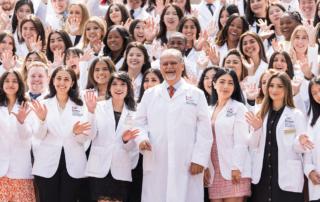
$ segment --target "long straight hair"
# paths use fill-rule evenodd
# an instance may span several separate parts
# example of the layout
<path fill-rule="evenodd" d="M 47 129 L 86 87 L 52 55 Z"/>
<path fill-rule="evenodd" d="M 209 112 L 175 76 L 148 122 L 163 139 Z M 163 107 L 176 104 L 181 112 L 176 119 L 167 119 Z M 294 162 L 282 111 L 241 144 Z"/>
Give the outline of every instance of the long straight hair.
<path fill-rule="evenodd" d="M 52 31 L 51 31 L 48 37 L 47 46 L 48 47 L 46 53 L 46 55 L 49 61 L 54 62 L 54 51 L 53 53 L 50 47 L 51 42 L 50 40 L 52 35 L 55 34 L 59 34 L 61 37 L 65 46 L 65 51 L 69 49 L 71 47 L 73 47 L 73 43 L 72 43 L 70 38 L 68 34 L 65 30 L 61 29 L 56 29 Z"/>
<path fill-rule="evenodd" d="M 308 88 L 308 92 L 309 96 L 310 104 L 307 116 L 310 116 L 312 112 L 312 117 L 311 124 L 309 124 L 313 127 L 316 123 L 320 115 L 320 104 L 314 100 L 313 95 L 312 97 L 311 89 L 313 85 L 318 84 L 320 85 L 320 76 L 316 76 L 318 77 L 314 77 L 310 82 Z"/>
<path fill-rule="evenodd" d="M 11 25 L 12 32 L 13 34 L 17 30 L 18 22 L 17 14 L 15 13 L 17 13 L 19 8 L 25 5 L 28 5 L 30 7 L 31 13 L 32 14 L 34 14 L 34 9 L 33 2 L 30 0 L 20 0 L 16 2 L 12 18 L 11 23 L 12 27 Z"/>
<path fill-rule="evenodd" d="M 214 72 L 218 72 L 219 69 L 221 69 L 217 66 L 213 65 L 212 66 L 208 66 L 205 70 L 204 69 L 199 80 L 198 84 L 198 88 L 204 92 L 208 105 L 210 100 L 210 95 L 205 89 L 204 84 L 204 80 L 207 72 L 211 70 L 216 71 Z"/>
<path fill-rule="evenodd" d="M 257 104 L 261 104 L 264 98 L 264 94 L 262 90 L 262 80 L 263 78 L 267 73 L 272 74 L 276 73 L 277 71 L 273 69 L 269 69 L 267 70 L 261 74 L 259 81 L 258 88 L 259 89 L 261 89 L 258 96 L 256 98 L 256 102 Z"/>
<path fill-rule="evenodd" d="M 271 111 L 272 113 L 273 105 L 273 101 L 269 94 L 269 90 L 271 81 L 275 78 L 279 78 L 281 80 L 285 93 L 283 102 L 286 107 L 291 108 L 296 108 L 296 107 L 293 100 L 293 93 L 292 88 L 291 81 L 289 77 L 286 73 L 282 72 L 277 72 L 270 77 L 267 83 L 266 89 L 266 93 L 262 102 L 262 105 L 260 110 L 258 113 L 262 119 L 263 122 L 266 117 L 268 113 L 270 115 Z"/>
<path fill-rule="evenodd" d="M 246 104 L 245 103 L 240 85 L 236 73 L 231 69 L 226 68 L 222 68 L 218 70 L 213 79 L 213 83 L 214 81 L 216 83 L 219 78 L 220 77 L 226 74 L 228 74 L 232 77 L 234 85 L 234 90 L 231 96 L 231 99 L 235 100 L 244 104 Z M 218 95 L 216 90 L 212 85 L 212 91 L 210 100 L 209 104 L 212 106 L 216 105 L 218 101 Z"/>

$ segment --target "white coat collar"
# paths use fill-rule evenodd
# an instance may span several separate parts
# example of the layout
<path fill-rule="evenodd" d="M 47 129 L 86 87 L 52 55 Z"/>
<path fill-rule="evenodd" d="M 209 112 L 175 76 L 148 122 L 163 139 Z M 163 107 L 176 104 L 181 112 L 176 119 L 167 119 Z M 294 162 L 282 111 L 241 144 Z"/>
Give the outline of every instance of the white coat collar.
<path fill-rule="evenodd" d="M 160 95 L 166 100 L 169 102 L 177 97 L 181 94 L 187 89 L 188 89 L 188 85 L 187 84 L 184 80 L 185 79 L 180 79 L 181 83 L 180 88 L 179 86 L 171 99 L 169 96 L 169 94 L 167 89 L 169 86 L 169 85 L 165 80 L 161 85 L 160 83 L 159 88 L 156 89 L 158 90 Z"/>
<path fill-rule="evenodd" d="M 103 104 L 107 111 L 108 111 L 109 115 L 110 116 L 114 118 L 110 119 L 114 122 L 112 123 L 114 128 L 115 128 L 116 122 L 115 123 L 114 112 L 112 102 L 112 98 L 109 99 L 103 102 Z M 119 131 L 123 124 L 121 123 L 124 123 L 126 115 L 128 114 L 129 110 L 127 108 L 126 104 L 124 104 L 119 121 L 117 128 L 115 131 L 115 132 Z"/>
<path fill-rule="evenodd" d="M 234 100 L 230 98 L 227 102 L 225 106 L 223 108 L 218 115 L 216 119 L 217 120 L 221 115 L 222 114 L 229 108 L 233 105 Z M 211 106 L 209 110 L 210 118 L 211 119 L 216 106 L 216 105 L 212 106 Z"/>
<path fill-rule="evenodd" d="M 64 118 L 66 115 L 67 114 L 72 114 L 68 112 L 72 110 L 71 106 L 72 104 L 72 100 L 71 102 L 70 97 L 68 100 L 64 110 L 61 116 L 60 116 L 58 107 L 57 103 L 58 105 L 58 101 L 56 97 L 57 96 L 52 97 L 54 98 L 48 99 L 48 103 L 49 102 L 51 107 L 54 114 L 54 118 L 55 117 L 59 118 L 56 120 L 59 122 L 61 135 L 63 135 L 62 130 L 61 132 L 62 128 L 62 124 L 63 126 L 62 122 Z"/>

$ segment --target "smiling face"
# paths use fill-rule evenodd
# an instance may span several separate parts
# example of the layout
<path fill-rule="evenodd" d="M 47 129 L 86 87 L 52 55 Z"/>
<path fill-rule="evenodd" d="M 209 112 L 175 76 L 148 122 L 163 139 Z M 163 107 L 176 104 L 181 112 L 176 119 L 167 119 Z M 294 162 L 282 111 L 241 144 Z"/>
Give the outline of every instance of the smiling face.
<path fill-rule="evenodd" d="M 285 58 L 284 55 L 280 54 L 277 54 L 274 59 L 273 65 L 273 69 L 278 70 L 276 71 L 286 72 L 288 70 L 287 67 L 287 63 Z"/>
<path fill-rule="evenodd" d="M 280 18 L 280 30 L 281 32 L 284 36 L 286 41 L 290 41 L 291 37 L 292 34 L 294 30 L 299 24 L 296 20 L 292 17 L 288 15 L 285 15 Z"/>
<path fill-rule="evenodd" d="M 228 10 L 223 10 L 220 16 L 220 22 L 223 27 L 225 26 L 225 24 L 229 18 L 230 16 L 228 12 L 226 11 Z"/>
<path fill-rule="evenodd" d="M 312 85 L 311 89 L 311 93 L 313 97 L 314 100 L 319 104 L 320 104 L 320 84 L 315 83 L 315 84 Z"/>
<path fill-rule="evenodd" d="M 179 19 L 176 9 L 172 6 L 168 8 L 165 13 L 164 18 L 164 22 L 166 26 L 168 32 L 169 31 L 175 31 L 179 22 Z"/>
<path fill-rule="evenodd" d="M 111 83 L 110 91 L 112 98 L 113 99 L 120 100 L 124 100 L 127 95 L 128 88 L 127 83 L 119 79 L 116 78 L 115 77 Z"/>
<path fill-rule="evenodd" d="M 3 11 L 12 11 L 10 10 L 14 9 L 15 3 L 17 1 L 13 0 L 0 0 L 0 6 L 1 6 Z"/>
<path fill-rule="evenodd" d="M 309 40 L 308 36 L 306 32 L 307 31 L 302 30 L 298 30 L 296 33 L 296 35 L 293 40 L 293 45 L 296 52 L 296 53 L 300 53 L 305 54 L 308 48 Z"/>
<path fill-rule="evenodd" d="M 58 51 L 56 50 L 61 50 L 61 53 L 64 53 L 66 49 L 65 43 L 64 42 L 60 34 L 56 33 L 52 34 L 49 40 L 50 40 L 50 48 L 51 52 Z"/>
<path fill-rule="evenodd" d="M 193 36 L 196 36 L 197 30 L 197 28 L 195 24 L 192 20 L 187 20 L 184 24 L 182 29 L 182 33 L 186 36 L 188 41 L 192 41 L 193 40 Z"/>
<path fill-rule="evenodd" d="M 22 27 L 22 36 L 27 43 L 28 43 L 31 38 L 32 37 L 36 36 L 36 37 L 38 36 L 38 32 L 37 32 L 35 27 L 33 23 L 34 22 L 29 21 L 25 23 L 24 23 Z"/>
<path fill-rule="evenodd" d="M 76 54 L 70 51 L 70 53 L 69 51 L 66 57 L 66 65 L 70 67 L 75 71 L 76 75 L 80 74 L 79 73 L 79 67 L 80 57 Z"/>
<path fill-rule="evenodd" d="M 270 83 L 268 91 L 270 97 L 273 101 L 277 101 L 284 100 L 285 94 L 285 90 L 282 82 L 280 78 L 273 78 Z"/>
<path fill-rule="evenodd" d="M 171 56 L 166 56 L 161 58 L 161 62 L 160 67 L 162 74 L 164 78 L 168 83 L 172 83 L 174 84 L 180 80 L 181 78 L 182 72 L 184 69 L 184 64 L 180 64 L 180 63 L 177 57 L 170 55 Z"/>
<path fill-rule="evenodd" d="M 248 35 L 244 37 L 242 43 L 242 48 L 245 55 L 251 58 L 255 57 L 259 57 L 259 53 L 260 49 L 259 45 L 257 41 L 253 36 L 249 35 Z"/>
<path fill-rule="evenodd" d="M 261 17 L 262 14 L 265 13 L 268 3 L 268 0 L 250 0 L 250 7 L 255 16 L 260 17 Z"/>
<path fill-rule="evenodd" d="M 186 46 L 186 43 L 184 38 L 180 36 L 178 36 L 174 35 L 176 36 L 171 36 L 169 39 L 168 48 L 170 49 L 174 49 L 179 50 L 182 54 L 183 55 L 184 55 Z"/>
<path fill-rule="evenodd" d="M 300 1 L 299 6 L 299 8 L 301 12 L 303 17 L 309 19 L 310 19 L 314 18 L 315 14 L 316 6 L 316 1 L 314 0 L 298 0 Z"/>
<path fill-rule="evenodd" d="M 97 39 L 101 38 L 102 32 L 101 28 L 95 23 L 94 22 L 90 22 L 86 24 L 85 34 L 89 41 L 92 42 Z"/>
<path fill-rule="evenodd" d="M 226 58 L 224 66 L 225 68 L 229 68 L 235 71 L 237 75 L 239 81 L 241 80 L 242 68 L 242 63 L 240 58 L 236 55 L 230 55 Z"/>
<path fill-rule="evenodd" d="M 229 27 L 228 28 L 227 32 L 228 40 L 233 41 L 239 41 L 239 39 L 243 31 L 243 22 L 241 18 L 238 17 L 236 18 L 231 22 Z"/>
<path fill-rule="evenodd" d="M 16 14 L 18 22 L 20 23 L 24 17 L 30 14 L 32 14 L 32 12 L 30 6 L 27 4 L 22 5 L 18 10 L 17 10 L 15 14 Z"/>
<path fill-rule="evenodd" d="M 109 17 L 114 24 L 119 25 L 120 25 L 120 24 L 122 20 L 122 16 L 121 11 L 118 5 L 112 5 L 110 8 L 109 13 Z"/>
<path fill-rule="evenodd" d="M 107 43 L 108 47 L 112 50 L 111 51 L 117 52 L 115 51 L 122 51 L 124 47 L 123 46 L 124 41 L 123 38 L 117 29 L 114 29 L 110 31 L 107 38 Z"/>
<path fill-rule="evenodd" d="M 65 0 L 51 0 L 51 2 L 53 9 L 55 13 L 60 14 L 64 12 L 65 10 L 66 12 L 67 6 L 67 1 Z"/>
<path fill-rule="evenodd" d="M 127 59 L 128 69 L 135 70 L 140 70 L 141 72 L 142 67 L 144 64 L 144 55 L 142 51 L 138 48 L 134 47 L 130 49 L 127 55 Z"/>
<path fill-rule="evenodd" d="M 266 73 L 262 78 L 262 83 L 261 88 L 264 95 L 266 95 L 266 91 L 267 83 L 269 79 L 272 75 L 271 73 Z"/>
<path fill-rule="evenodd" d="M 69 24 L 71 20 L 71 19 L 76 18 L 74 19 L 78 19 L 78 23 L 81 23 L 82 21 L 82 10 L 80 6 L 78 5 L 72 5 L 69 10 L 68 18 Z"/>
<path fill-rule="evenodd" d="M 108 66 L 105 62 L 101 61 L 99 61 L 95 66 L 93 75 L 94 79 L 98 84 L 99 85 L 107 84 L 109 80 L 110 76 L 110 71 Z"/>
<path fill-rule="evenodd" d="M 142 1 L 140 0 L 127 0 L 127 4 L 130 8 L 134 10 L 140 7 L 142 3 Z"/>
<path fill-rule="evenodd" d="M 38 94 L 46 91 L 47 87 L 47 86 L 49 83 L 49 79 L 44 68 L 42 67 L 37 67 L 33 66 L 29 71 L 28 73 L 27 80 L 27 84 L 31 93 L 36 94 Z"/>
<path fill-rule="evenodd" d="M 177 4 L 181 9 L 183 12 L 185 10 L 186 2 L 186 0 L 173 0 L 173 3 Z"/>
<path fill-rule="evenodd" d="M 146 75 L 148 76 L 146 76 L 144 81 L 143 84 L 144 89 L 146 90 L 160 84 L 160 80 L 155 73 L 151 72 Z"/>
<path fill-rule="evenodd" d="M 29 55 L 26 61 L 26 66 L 27 70 L 28 68 L 32 62 L 39 61 L 41 61 L 41 59 L 38 55 L 34 53 L 34 54 Z"/>
<path fill-rule="evenodd" d="M 58 95 L 59 94 L 67 94 L 70 88 L 73 86 L 74 82 L 75 81 L 72 81 L 71 75 L 66 71 L 62 70 L 58 72 L 53 79 L 53 84 Z"/>
<path fill-rule="evenodd" d="M 9 36 L 5 36 L 1 42 L 0 45 L 0 57 L 2 57 L 2 54 L 6 52 L 7 51 L 12 51 L 13 49 L 13 41 L 11 37 Z"/>
<path fill-rule="evenodd" d="M 210 70 L 208 70 L 205 75 L 203 83 L 204 87 L 206 92 L 210 95 L 212 94 L 212 82 L 214 75 L 215 77 L 216 71 L 212 69 Z"/>
<path fill-rule="evenodd" d="M 216 83 L 213 82 L 213 85 L 217 93 L 219 98 L 226 99 L 230 98 L 233 93 L 234 89 L 234 82 L 232 77 L 228 74 L 224 74 L 217 79 Z"/>
<path fill-rule="evenodd" d="M 3 85 L 3 89 L 6 94 L 9 95 L 14 95 L 18 92 L 19 88 L 19 85 L 17 76 L 13 73 L 9 73 L 4 81 Z"/>
<path fill-rule="evenodd" d="M 269 18 L 272 24 L 276 25 L 280 25 L 280 20 L 281 16 L 283 13 L 283 11 L 277 6 L 271 6 L 269 10 Z"/>
<path fill-rule="evenodd" d="M 134 29 L 134 39 L 139 42 L 142 43 L 144 42 L 146 37 L 145 36 L 144 31 L 144 27 L 145 23 L 143 22 L 138 22 Z"/>

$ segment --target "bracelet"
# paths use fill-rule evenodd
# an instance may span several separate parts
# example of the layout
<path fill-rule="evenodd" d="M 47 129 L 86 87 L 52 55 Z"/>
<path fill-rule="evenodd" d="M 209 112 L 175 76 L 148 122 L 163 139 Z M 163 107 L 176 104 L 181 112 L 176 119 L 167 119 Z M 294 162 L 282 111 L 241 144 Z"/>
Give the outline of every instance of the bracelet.
<path fill-rule="evenodd" d="M 305 75 L 304 78 L 308 81 L 309 81 L 316 76 L 312 73 L 312 75 L 311 79 L 308 79 Z"/>
<path fill-rule="evenodd" d="M 73 137 L 76 137 L 75 133 L 74 135 L 73 129 L 71 132 Z"/>
<path fill-rule="evenodd" d="M 149 45 L 154 43 L 152 42 L 146 41 L 143 43 L 148 45 L 149 43 Z"/>

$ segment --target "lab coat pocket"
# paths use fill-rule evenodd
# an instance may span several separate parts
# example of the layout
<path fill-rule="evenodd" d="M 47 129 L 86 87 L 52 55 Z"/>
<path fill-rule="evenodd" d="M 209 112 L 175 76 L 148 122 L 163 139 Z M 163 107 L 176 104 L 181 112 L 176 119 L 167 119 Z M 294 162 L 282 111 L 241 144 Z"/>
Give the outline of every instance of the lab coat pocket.
<path fill-rule="evenodd" d="M 145 173 L 154 171 L 155 167 L 155 159 L 154 152 L 152 151 L 145 151 L 144 155 L 143 156 L 143 173 Z"/>
<path fill-rule="evenodd" d="M 181 117 L 183 125 L 184 124 L 192 125 L 196 124 L 196 121 L 194 120 L 195 114 L 195 110 L 196 106 L 187 104 L 184 104 L 182 108 L 182 112 Z"/>
<path fill-rule="evenodd" d="M 40 166 L 39 165 L 39 164 L 43 166 L 43 169 L 48 169 L 47 165 L 51 160 L 52 155 L 53 151 L 53 147 L 50 146 L 40 145 L 38 148 L 36 155 L 34 165 L 35 163 L 34 167 L 38 167 L 36 165 Z"/>
<path fill-rule="evenodd" d="M 20 170 L 20 174 L 22 174 L 22 176 L 30 175 L 32 166 L 31 165 L 31 160 L 30 149 L 26 148 L 16 148 L 15 151 L 15 155 L 17 162 L 16 167 Z"/>
<path fill-rule="evenodd" d="M 287 180 L 290 184 L 289 183 L 290 190 L 295 190 L 295 187 L 298 186 L 302 184 L 304 180 L 304 176 L 302 162 L 301 160 L 287 160 Z"/>
<path fill-rule="evenodd" d="M 101 156 L 104 150 L 104 147 L 98 146 L 92 146 L 91 149 L 88 161 L 88 173 L 97 174 L 101 173 L 100 172 L 101 162 Z"/>

